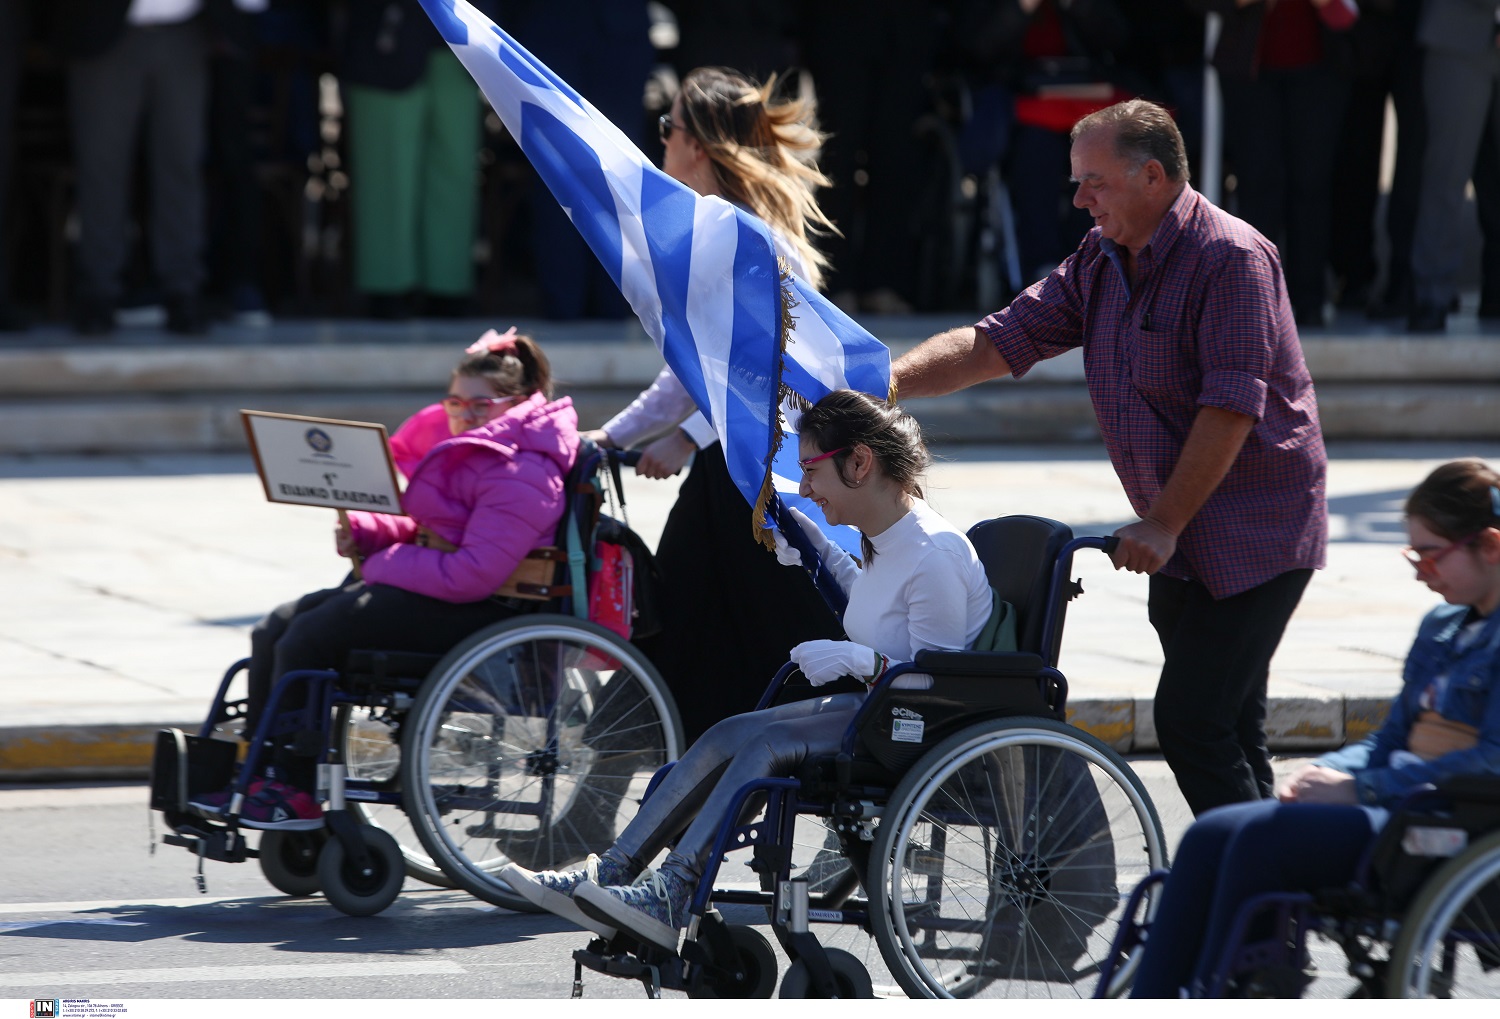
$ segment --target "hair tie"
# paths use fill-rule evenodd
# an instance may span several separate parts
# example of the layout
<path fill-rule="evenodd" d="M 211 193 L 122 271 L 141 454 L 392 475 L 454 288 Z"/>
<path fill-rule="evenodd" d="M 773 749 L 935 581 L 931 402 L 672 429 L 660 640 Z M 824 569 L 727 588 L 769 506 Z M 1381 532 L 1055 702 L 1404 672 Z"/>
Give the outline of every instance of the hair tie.
<path fill-rule="evenodd" d="M 474 355 L 481 354 L 493 354 L 497 355 L 514 354 L 516 347 L 517 329 L 514 325 L 501 335 L 491 328 L 465 350 L 466 354 Z"/>
<path fill-rule="evenodd" d="M 1491 515 L 1500 519 L 1500 488 L 1492 485 L 1488 488 L 1489 494 Z"/>

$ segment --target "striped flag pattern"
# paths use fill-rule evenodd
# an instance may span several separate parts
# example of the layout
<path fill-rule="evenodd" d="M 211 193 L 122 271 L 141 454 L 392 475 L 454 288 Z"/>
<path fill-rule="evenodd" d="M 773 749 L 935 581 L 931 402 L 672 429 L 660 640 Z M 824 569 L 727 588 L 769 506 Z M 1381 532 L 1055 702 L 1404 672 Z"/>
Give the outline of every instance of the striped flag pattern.
<path fill-rule="evenodd" d="M 798 480 L 794 426 L 779 415 L 783 387 L 813 402 L 835 388 L 853 388 L 885 398 L 889 392 L 890 358 L 884 345 L 778 262 L 768 228 L 762 221 L 717 197 L 702 197 L 657 169 L 630 140 L 560 78 L 464 0 L 420 0 L 429 16 L 627 299 L 648 334 L 719 435 L 732 480 L 751 505 L 763 510 L 778 496 L 821 523 L 821 511 L 795 494 Z M 849 527 L 826 528 L 839 545 L 857 551 L 859 539 Z M 770 545 L 770 534 L 758 528 L 757 538 Z"/>

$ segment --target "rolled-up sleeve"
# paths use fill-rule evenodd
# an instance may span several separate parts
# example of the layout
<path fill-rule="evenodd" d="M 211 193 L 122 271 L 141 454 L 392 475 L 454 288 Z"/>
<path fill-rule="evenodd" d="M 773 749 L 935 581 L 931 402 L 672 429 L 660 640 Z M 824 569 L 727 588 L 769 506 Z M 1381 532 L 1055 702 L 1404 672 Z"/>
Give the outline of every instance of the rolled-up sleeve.
<path fill-rule="evenodd" d="M 1243 414 L 1260 420 L 1265 413 L 1268 390 L 1267 380 L 1276 372 L 1282 325 L 1278 318 L 1284 306 L 1277 294 L 1279 271 L 1265 251 L 1249 247 L 1237 246 L 1227 248 L 1206 292 L 1198 330 L 1202 383 L 1197 403 Z"/>
<path fill-rule="evenodd" d="M 1029 287 L 1005 308 L 987 317 L 976 324 L 1007 362 L 1014 378 L 1021 378 L 1040 361 L 1055 357 L 1083 343 L 1083 303 L 1077 278 L 1082 251 L 1073 254 L 1048 276 Z"/>

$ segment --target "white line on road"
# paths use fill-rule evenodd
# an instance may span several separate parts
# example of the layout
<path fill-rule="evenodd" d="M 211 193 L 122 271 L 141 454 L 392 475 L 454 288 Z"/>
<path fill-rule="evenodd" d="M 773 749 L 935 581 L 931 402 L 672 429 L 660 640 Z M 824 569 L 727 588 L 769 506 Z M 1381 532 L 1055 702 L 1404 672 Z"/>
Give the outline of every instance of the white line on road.
<path fill-rule="evenodd" d="M 347 977 L 372 977 L 463 974 L 467 971 L 458 964 L 441 960 L 344 963 L 229 967 L 200 967 L 112 970 L 82 970 L 13 974 L 0 974 L 0 987 L 46 987 L 58 985 L 89 987 L 103 984 L 262 981 L 292 979 L 321 979 Z"/>

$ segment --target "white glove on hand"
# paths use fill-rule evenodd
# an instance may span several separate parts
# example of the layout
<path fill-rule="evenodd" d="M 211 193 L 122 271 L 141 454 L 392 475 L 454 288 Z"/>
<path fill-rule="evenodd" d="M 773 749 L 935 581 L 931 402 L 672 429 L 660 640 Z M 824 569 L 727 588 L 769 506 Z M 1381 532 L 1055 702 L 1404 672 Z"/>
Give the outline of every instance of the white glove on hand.
<path fill-rule="evenodd" d="M 855 642 L 820 639 L 801 643 L 792 649 L 790 656 L 813 686 L 821 686 L 844 676 L 851 676 L 866 682 L 879 666 L 880 658 L 873 649 Z"/>
<path fill-rule="evenodd" d="M 772 531 L 776 557 L 779 564 L 786 566 L 802 566 L 801 551 L 791 547 L 779 529 L 773 526 Z"/>

